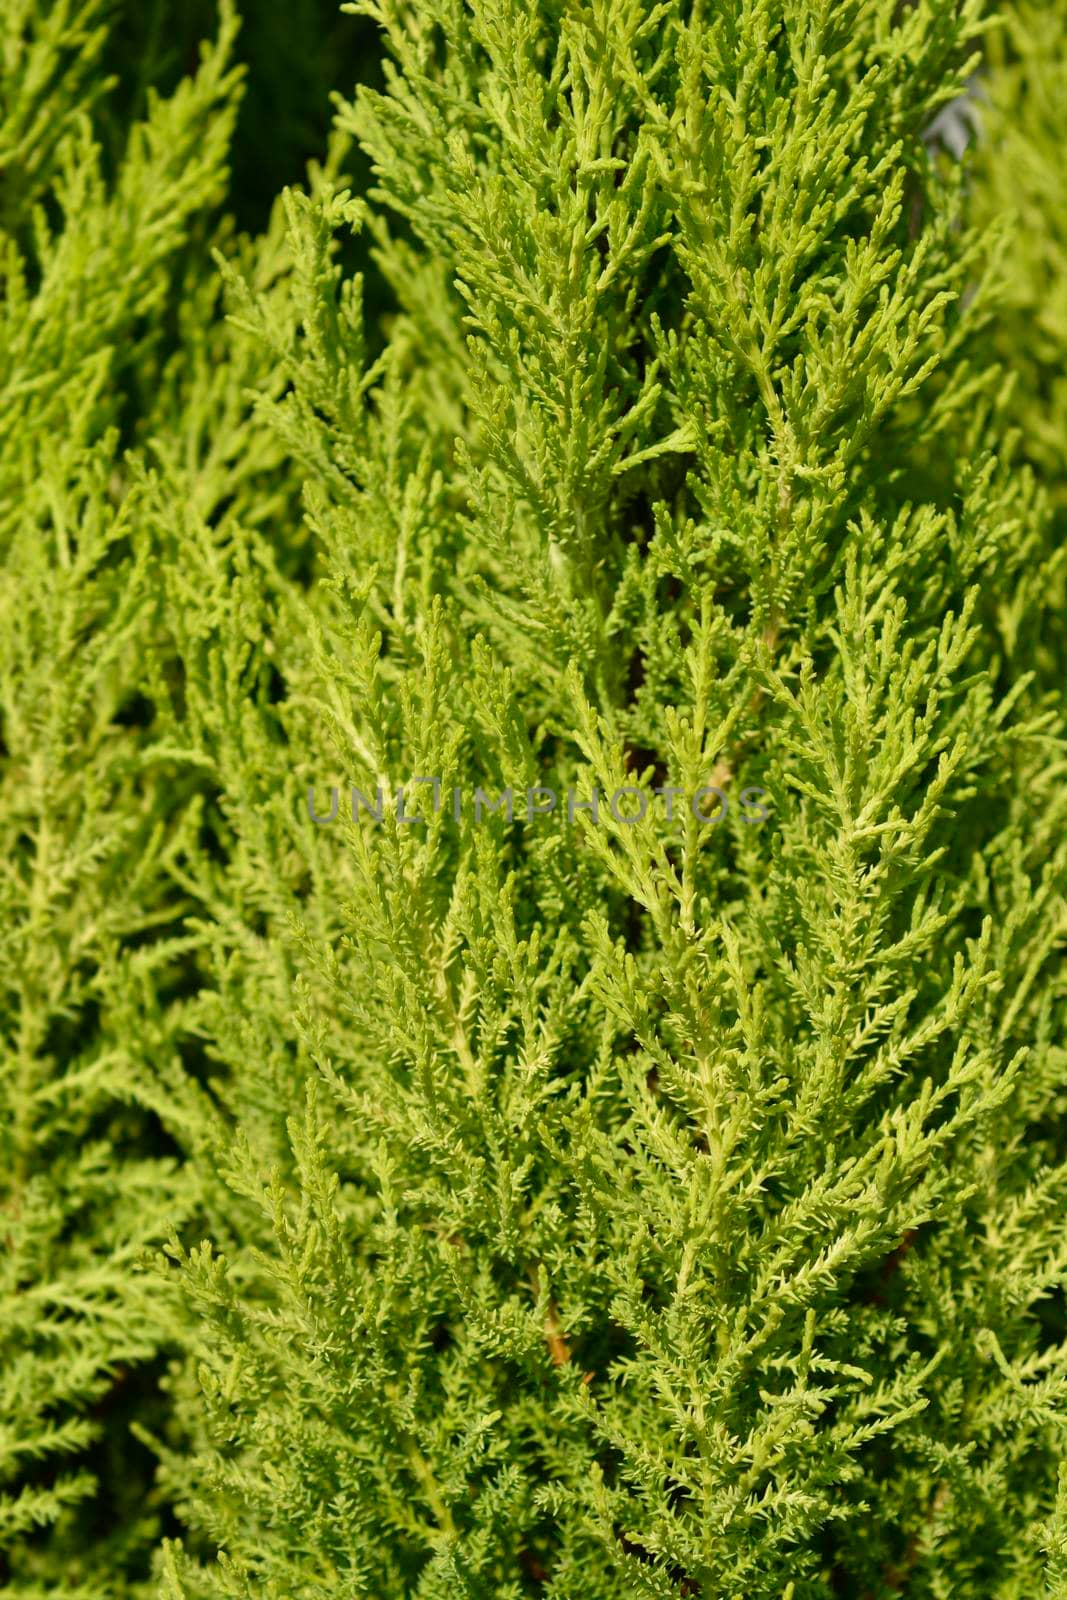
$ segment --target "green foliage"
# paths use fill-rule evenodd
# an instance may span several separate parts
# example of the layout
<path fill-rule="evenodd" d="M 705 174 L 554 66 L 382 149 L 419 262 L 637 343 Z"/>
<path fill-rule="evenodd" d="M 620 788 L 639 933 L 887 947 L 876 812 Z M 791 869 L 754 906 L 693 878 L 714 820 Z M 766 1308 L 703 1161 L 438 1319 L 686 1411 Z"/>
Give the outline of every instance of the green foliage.
<path fill-rule="evenodd" d="M 745 0 L 728 6 L 365 0 L 329 27 L 377 30 L 386 56 L 338 93 L 330 138 L 250 234 L 235 15 L 224 5 L 195 75 L 178 75 L 162 9 L 10 12 L 3 148 L 20 151 L 4 214 L 2 715 L 6 939 L 1 1433 L 5 1593 L 262 1600 L 715 1597 L 725 1600 L 1027 1600 L 1064 1595 L 1066 841 L 1061 418 L 1053 402 L 1065 342 L 1048 284 L 1064 222 L 1048 114 L 1067 54 L 1036 43 L 1045 13 L 1022 6 L 1003 23 L 975 0 Z M 302 160 L 322 116 L 323 42 L 309 37 L 289 80 L 269 7 L 243 59 L 282 99 L 275 162 Z M 980 66 L 997 120 L 961 164 L 929 130 Z M 1031 242 L 1012 255 L 1008 172 L 1025 148 Z M 1011 330 L 1048 303 L 1040 341 L 1017 358 Z M 386 799 L 381 822 L 351 812 L 351 788 Z M 689 797 L 710 786 L 727 814 L 701 822 Z M 564 797 L 551 814 L 525 813 L 537 785 Z M 53 145 L 24 135 L 52 103 Z M 755 827 L 741 801 L 756 788 L 770 815 Z M 516 804 L 477 816 L 475 790 Z"/>
<path fill-rule="evenodd" d="M 1061 538 L 1065 515 L 1064 458 L 1061 423 L 1067 401 L 1063 355 L 1067 344 L 1067 224 L 1062 203 L 1061 110 L 1067 90 L 1067 18 L 1061 9 L 1023 5 L 1014 6 L 993 38 L 990 67 L 983 80 L 978 110 L 984 134 L 975 152 L 975 216 L 982 221 L 997 215 L 1009 218 L 1011 246 L 1004 259 L 1000 307 L 994 332 L 996 349 L 1016 378 L 1013 415 L 1022 432 L 1022 448 L 1052 497 Z"/>

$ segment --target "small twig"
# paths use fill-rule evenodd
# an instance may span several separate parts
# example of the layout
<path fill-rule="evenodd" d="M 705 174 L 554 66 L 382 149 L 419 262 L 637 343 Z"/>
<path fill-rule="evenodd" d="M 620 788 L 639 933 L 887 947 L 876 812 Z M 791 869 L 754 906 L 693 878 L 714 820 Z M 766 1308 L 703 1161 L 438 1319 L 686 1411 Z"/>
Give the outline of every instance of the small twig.
<path fill-rule="evenodd" d="M 902 1236 L 900 1242 L 883 1263 L 879 1271 L 879 1288 L 869 1296 L 869 1304 L 885 1305 L 885 1296 L 880 1292 L 896 1272 L 901 1262 L 909 1252 L 917 1236 L 918 1229 L 909 1229 Z"/>
<path fill-rule="evenodd" d="M 545 1568 L 533 1553 L 529 1551 L 523 1551 L 520 1556 L 520 1561 L 524 1569 L 533 1582 L 540 1584 L 547 1580 L 548 1574 Z"/>
<path fill-rule="evenodd" d="M 751 742 L 750 738 L 738 742 L 730 753 L 730 758 L 721 757 L 717 762 L 710 776 L 710 788 L 723 788 L 732 778 L 737 765 L 737 759 Z M 781 619 L 775 614 L 765 628 L 762 635 L 763 642 L 772 654 L 775 650 L 778 640 Z M 766 691 L 762 685 L 758 685 L 753 691 L 749 701 L 748 712 L 752 716 L 759 710 L 766 696 Z"/>
<path fill-rule="evenodd" d="M 883 1578 L 889 1588 L 898 1592 L 902 1591 L 921 1554 L 922 1535 L 949 1498 L 947 1483 L 941 1482 L 932 1497 L 921 1528 L 911 1535 L 900 1566 L 889 1564 L 883 1569 Z M 869 1590 L 863 1600 L 872 1600 Z"/>
<path fill-rule="evenodd" d="M 559 1322 L 557 1308 L 554 1301 L 549 1299 L 545 1315 L 544 1327 L 546 1339 L 553 1363 L 558 1366 L 570 1361 L 570 1349 Z M 540 1283 L 537 1267 L 532 1267 L 528 1276 L 536 1299 L 540 1297 Z"/>

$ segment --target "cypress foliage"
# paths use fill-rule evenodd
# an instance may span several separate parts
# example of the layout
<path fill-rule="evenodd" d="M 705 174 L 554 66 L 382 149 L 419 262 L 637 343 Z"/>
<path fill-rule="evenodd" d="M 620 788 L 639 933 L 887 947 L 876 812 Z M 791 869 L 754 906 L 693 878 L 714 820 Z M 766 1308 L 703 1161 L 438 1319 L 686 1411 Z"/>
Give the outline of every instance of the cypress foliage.
<path fill-rule="evenodd" d="M 155 621 L 151 551 L 142 534 L 143 497 L 121 466 L 124 397 L 152 387 L 160 372 L 159 325 L 199 214 L 222 197 L 234 82 L 228 61 L 234 25 L 230 14 L 196 74 L 132 128 L 118 169 L 108 177 L 90 114 L 105 85 L 93 75 L 103 41 L 102 6 L 12 7 L 5 15 L 0 405 L 4 420 L 0 450 L 0 688 L 3 722 L 3 1065 L 0 1080 L 0 1176 L 4 1245 L 0 1322 L 0 1549 L 10 1552 L 9 1593 L 117 1594 L 158 1529 L 123 1455 L 122 1419 L 164 1334 L 157 1287 L 134 1268 L 137 1255 L 186 1216 L 193 1185 L 160 1133 L 152 1105 L 160 1099 L 146 1028 L 129 1027 L 130 991 L 152 992 L 164 946 L 146 942 L 182 914 L 165 866 L 176 811 L 137 705 L 157 691 L 143 658 Z"/>
<path fill-rule="evenodd" d="M 198 980 L 185 915 L 194 909 L 169 864 L 203 785 L 196 751 L 165 749 L 153 709 L 180 698 L 180 661 L 160 651 L 163 541 L 151 521 L 153 459 L 193 461 L 207 439 L 210 469 L 195 503 L 208 516 L 254 481 L 260 518 L 285 500 L 277 455 L 225 420 L 241 381 L 262 381 L 264 365 L 226 358 L 211 238 L 233 239 L 233 227 L 220 212 L 240 91 L 234 10 L 224 6 L 193 73 L 131 93 L 146 63 L 129 48 L 113 6 L 59 4 L 5 8 L 0 57 L 0 713 L 4 943 L 0 1085 L 0 1587 L 5 1594 L 89 1596 L 150 1592 L 150 1553 L 163 1527 L 151 1453 L 128 1432 L 132 1418 L 159 1420 L 161 1352 L 176 1330 L 155 1283 L 138 1268 L 141 1252 L 193 1214 L 200 1179 L 189 1162 L 188 1047 L 174 1020 Z M 278 229 L 256 244 L 269 282 Z"/>
<path fill-rule="evenodd" d="M 6 1593 L 274 1600 L 397 1597 L 1019 1600 L 1067 1595 L 1064 1053 L 1064 576 L 1054 120 L 1067 20 L 1023 5 L 1002 19 L 974 0 L 737 0 L 737 4 L 360 0 L 339 28 L 375 27 L 386 61 L 336 100 L 329 140 L 253 235 L 220 210 L 239 99 L 236 18 L 227 4 L 196 74 L 153 96 L 115 160 L 98 64 L 128 48 L 97 6 L 11 14 L 8 37 L 37 64 L 4 99 L 15 177 L 4 199 L 3 826 L 6 830 L 4 1379 L 0 1388 Z M 938 128 L 978 71 L 984 133 L 961 160 Z M 283 126 L 315 122 L 295 87 Z M 23 135 L 52 103 L 50 143 Z M 1033 220 L 1018 249 L 1008 198 Z"/>
<path fill-rule="evenodd" d="M 1067 232 L 1059 173 L 1059 113 L 1067 83 L 1067 17 L 1059 6 L 1038 12 L 1032 5 L 1013 6 L 989 40 L 989 64 L 980 81 L 981 97 L 975 109 L 984 135 L 976 146 L 972 171 L 974 216 L 980 223 L 1008 215 L 1012 220 L 1011 246 L 1002 266 L 1001 305 L 994 330 L 997 351 L 1016 384 L 1016 413 L 1026 457 L 1036 467 L 1062 518 L 1064 490 L 1064 449 L 1057 426 L 1064 413 L 1064 351 L 1067 346 Z"/>

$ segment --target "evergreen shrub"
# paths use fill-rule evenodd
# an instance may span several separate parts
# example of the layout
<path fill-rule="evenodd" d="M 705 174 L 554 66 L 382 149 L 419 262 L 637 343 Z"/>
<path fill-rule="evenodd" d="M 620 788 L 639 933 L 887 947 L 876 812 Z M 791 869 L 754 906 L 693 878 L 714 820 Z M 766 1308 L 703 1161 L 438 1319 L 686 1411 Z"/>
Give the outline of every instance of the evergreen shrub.
<path fill-rule="evenodd" d="M 836 1600 L 1067 1600 L 1067 1069 L 1066 210 L 1060 173 L 1067 34 L 1063 0 L 376 0 L 135 7 L 124 0 L 9 0 L 0 19 L 0 793 L 3 1045 L 0 1087 L 0 1596 L 5 1600 Z"/>

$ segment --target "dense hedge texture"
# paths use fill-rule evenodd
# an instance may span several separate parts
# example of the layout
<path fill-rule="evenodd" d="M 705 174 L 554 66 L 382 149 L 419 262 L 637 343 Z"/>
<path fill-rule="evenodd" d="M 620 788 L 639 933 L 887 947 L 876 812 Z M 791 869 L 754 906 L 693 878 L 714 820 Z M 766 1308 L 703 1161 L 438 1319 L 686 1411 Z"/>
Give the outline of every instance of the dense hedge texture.
<path fill-rule="evenodd" d="M 0 1595 L 6 1600 L 674 1600 L 1067 1600 L 1067 1049 L 1067 637 L 1067 212 L 1061 176 L 1067 6 L 957 0 L 372 0 L 250 5 L 11 0 L 0 19 L 0 856 L 4 963 L 0 967 Z"/>

